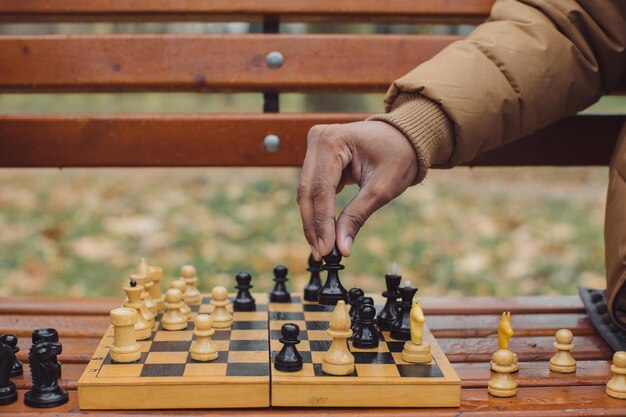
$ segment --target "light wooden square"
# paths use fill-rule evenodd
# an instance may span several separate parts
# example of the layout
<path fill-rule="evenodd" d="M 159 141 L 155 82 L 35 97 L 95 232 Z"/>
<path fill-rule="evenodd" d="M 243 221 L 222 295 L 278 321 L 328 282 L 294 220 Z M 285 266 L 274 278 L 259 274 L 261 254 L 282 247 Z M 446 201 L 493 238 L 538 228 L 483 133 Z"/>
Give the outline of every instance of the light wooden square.
<path fill-rule="evenodd" d="M 322 362 L 323 357 L 326 352 L 320 351 L 313 351 L 315 352 L 311 352 L 312 362 L 314 363 L 321 364 Z"/>
<path fill-rule="evenodd" d="M 268 352 L 262 351 L 231 351 L 228 355 L 228 363 L 268 363 Z"/>
<path fill-rule="evenodd" d="M 145 341 L 139 341 L 138 343 L 140 347 L 140 351 L 143 352 L 148 352 L 151 346 L 152 342 L 153 341 L 147 340 Z"/>
<path fill-rule="evenodd" d="M 394 364 L 356 364 L 355 367 L 360 378 L 361 377 L 400 377 L 400 375 L 396 365 Z"/>
<path fill-rule="evenodd" d="M 225 376 L 227 369 L 227 363 L 214 363 L 208 362 L 206 363 L 190 363 L 186 365 L 183 376 Z"/>
<path fill-rule="evenodd" d="M 149 352 L 145 362 L 147 364 L 177 364 L 186 363 L 188 355 L 187 351 L 182 352 Z"/>
<path fill-rule="evenodd" d="M 304 316 L 306 321 L 329 321 L 332 314 L 332 312 L 304 312 Z"/>
<path fill-rule="evenodd" d="M 275 304 L 270 304 L 268 308 L 270 312 L 303 312 L 303 305 L 301 304 L 279 303 L 273 303 Z"/>
<path fill-rule="evenodd" d="M 108 364 L 102 366 L 98 373 L 98 377 L 106 378 L 111 377 L 136 377 L 140 376 L 143 365 L 141 364 L 120 364 L 108 365 Z"/>
<path fill-rule="evenodd" d="M 213 340 L 218 349 L 218 351 L 227 351 L 229 350 L 230 342 L 229 340 Z"/>
<path fill-rule="evenodd" d="M 238 321 L 261 321 L 266 322 L 267 320 L 267 312 L 255 311 L 251 311 L 253 312 L 236 312 L 234 316 L 235 320 Z"/>
<path fill-rule="evenodd" d="M 231 340 L 265 340 L 267 337 L 267 330 L 261 329 L 255 329 L 251 330 L 231 330 Z"/>
<path fill-rule="evenodd" d="M 186 341 L 192 339 L 193 331 L 158 331 L 153 339 L 156 343 L 156 341 Z"/>

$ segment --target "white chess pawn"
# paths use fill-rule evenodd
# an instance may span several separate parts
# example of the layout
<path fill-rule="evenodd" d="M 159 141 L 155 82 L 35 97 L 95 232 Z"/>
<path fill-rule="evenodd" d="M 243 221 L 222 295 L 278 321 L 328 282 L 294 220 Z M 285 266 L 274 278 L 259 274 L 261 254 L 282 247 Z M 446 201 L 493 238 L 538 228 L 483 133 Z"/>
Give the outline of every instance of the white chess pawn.
<path fill-rule="evenodd" d="M 332 338 L 332 342 L 330 348 L 324 355 L 322 359 L 322 371 L 327 374 L 332 375 L 348 375 L 354 373 L 354 357 L 350 351 L 346 340 L 352 335 L 351 324 L 349 313 L 344 301 L 340 300 L 333 311 L 327 332 Z"/>
<path fill-rule="evenodd" d="M 225 329 L 231 327 L 233 321 L 232 314 L 228 311 L 226 307 L 229 303 L 228 298 L 227 300 L 228 293 L 226 288 L 222 286 L 215 286 L 212 291 L 212 297 L 210 303 L 214 308 L 212 315 L 213 321 L 213 327 L 217 329 Z"/>
<path fill-rule="evenodd" d="M 500 349 L 493 354 L 492 359 L 494 365 L 492 369 L 495 373 L 495 374 L 488 383 L 488 393 L 497 397 L 508 397 L 515 396 L 517 392 L 517 383 L 510 373 L 515 372 L 514 359 L 513 353 L 509 350 L 505 349 Z"/>
<path fill-rule="evenodd" d="M 138 319 L 134 326 L 137 340 L 145 340 L 150 338 L 152 332 L 153 324 L 146 320 L 142 310 L 145 309 L 145 304 L 141 301 L 140 296 L 143 289 L 142 287 L 137 285 L 136 281 L 130 281 L 130 286 L 123 288 L 129 300 L 124 303 L 124 307 L 136 310 Z"/>
<path fill-rule="evenodd" d="M 183 279 L 178 279 L 174 280 L 170 283 L 170 288 L 174 288 L 178 289 L 183 295 L 187 286 Z M 184 294 L 183 297 L 183 301 L 182 299 L 183 306 L 181 307 L 181 311 L 185 316 L 188 320 L 190 320 L 192 315 L 190 307 L 184 302 Z"/>
<path fill-rule="evenodd" d="M 122 363 L 128 363 L 137 361 L 141 358 L 140 346 L 137 342 L 135 334 L 135 324 L 138 320 L 136 310 L 129 308 L 118 308 L 110 311 L 110 316 L 111 322 L 114 327 L 114 338 L 110 350 L 110 356 L 112 361 Z"/>
<path fill-rule="evenodd" d="M 611 370 L 613 374 L 606 386 L 606 394 L 617 399 L 626 399 L 626 352 L 622 351 L 617 351 L 613 357 L 613 363 L 611 367 Z"/>
<path fill-rule="evenodd" d="M 190 350 L 192 359 L 205 362 L 215 360 L 218 356 L 218 351 L 217 346 L 212 342 L 211 336 L 216 333 L 212 326 L 212 318 L 206 314 L 198 314 L 194 321 L 195 328 L 193 332 L 197 339 L 192 342 Z"/>
<path fill-rule="evenodd" d="M 554 347 L 558 350 L 549 362 L 549 369 L 554 372 L 563 373 L 571 373 L 576 372 L 576 360 L 571 356 L 571 351 L 574 347 L 573 340 L 573 335 L 571 331 L 567 329 L 561 329 L 555 334 L 556 340 Z"/>
<path fill-rule="evenodd" d="M 184 265 L 181 269 L 181 279 L 184 280 L 187 286 L 184 295 L 184 301 L 189 305 L 199 305 L 201 302 L 201 296 L 199 291 L 196 286 L 197 279 L 196 270 L 192 265 Z"/>
<path fill-rule="evenodd" d="M 181 311 L 181 307 L 185 304 L 182 301 L 182 294 L 178 289 L 172 288 L 166 292 L 166 299 L 165 306 L 167 310 L 163 315 L 161 322 L 164 330 L 183 330 L 187 328 L 187 319 Z"/>

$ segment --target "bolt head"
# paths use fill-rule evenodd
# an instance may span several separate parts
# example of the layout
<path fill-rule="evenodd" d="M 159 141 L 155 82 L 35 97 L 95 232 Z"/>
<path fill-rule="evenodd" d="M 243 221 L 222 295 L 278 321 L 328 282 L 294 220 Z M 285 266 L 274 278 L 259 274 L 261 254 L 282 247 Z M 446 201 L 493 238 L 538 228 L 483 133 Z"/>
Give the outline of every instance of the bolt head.
<path fill-rule="evenodd" d="M 281 68 L 284 62 L 284 57 L 282 53 L 277 51 L 270 51 L 266 56 L 266 63 L 269 68 L 274 69 L 276 69 Z"/>
<path fill-rule="evenodd" d="M 273 134 L 270 134 L 264 137 L 263 143 L 264 149 L 268 152 L 273 153 L 278 151 L 280 147 L 281 142 L 279 137 L 278 136 Z"/>

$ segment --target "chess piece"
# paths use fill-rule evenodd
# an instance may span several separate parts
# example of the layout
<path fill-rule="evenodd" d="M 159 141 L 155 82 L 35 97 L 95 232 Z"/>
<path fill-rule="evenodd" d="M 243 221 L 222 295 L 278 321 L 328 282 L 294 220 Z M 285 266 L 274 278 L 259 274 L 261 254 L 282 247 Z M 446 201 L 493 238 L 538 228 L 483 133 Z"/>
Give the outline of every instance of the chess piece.
<path fill-rule="evenodd" d="M 145 340 L 150 338 L 152 333 L 153 324 L 147 321 L 142 311 L 145 307 L 140 298 L 143 289 L 137 285 L 136 281 L 131 280 L 130 285 L 123 288 L 129 300 L 124 303 L 124 307 L 136 310 L 138 319 L 134 326 L 135 332 L 136 340 Z"/>
<path fill-rule="evenodd" d="M 400 297 L 400 294 L 398 290 L 402 277 L 397 274 L 397 266 L 395 262 L 393 264 L 391 273 L 385 274 L 386 291 L 384 291 L 382 295 L 386 298 L 386 302 L 383 308 L 378 314 L 377 319 L 378 324 L 381 331 L 386 330 L 390 330 L 398 315 L 398 306 L 397 301 Z"/>
<path fill-rule="evenodd" d="M 166 310 L 161 319 L 161 324 L 164 330 L 174 331 L 179 330 L 184 330 L 188 328 L 187 318 L 181 310 L 184 306 L 183 297 L 182 292 L 176 288 L 169 288 L 166 293 L 166 300 L 165 304 Z"/>
<path fill-rule="evenodd" d="M 10 379 L 14 364 L 16 361 L 15 355 L 12 347 L 0 341 L 0 405 L 7 405 L 13 403 L 17 400 L 17 389 L 14 383 Z"/>
<path fill-rule="evenodd" d="M 504 349 L 500 349 L 492 355 L 492 360 L 495 364 L 494 368 L 495 375 L 490 380 L 488 384 L 488 393 L 497 397 L 508 397 L 515 396 L 517 392 L 517 384 L 511 374 L 514 370 L 513 361 L 513 354 L 511 351 Z"/>
<path fill-rule="evenodd" d="M 498 332 L 498 345 L 499 349 L 503 349 L 510 350 L 510 340 L 514 334 L 511 324 L 511 312 L 503 312 L 499 325 Z M 512 351 L 514 359 L 513 364 L 514 369 L 513 373 L 519 371 L 519 367 L 518 356 Z M 494 370 L 495 363 L 492 360 L 491 365 L 491 369 Z"/>
<path fill-rule="evenodd" d="M 226 307 L 229 303 L 228 298 L 227 300 L 228 293 L 226 288 L 222 286 L 215 286 L 212 291 L 212 297 L 210 304 L 214 306 L 214 310 L 212 314 L 213 322 L 213 327 L 217 329 L 226 329 L 232 327 L 233 318 L 231 313 L 229 313 Z"/>
<path fill-rule="evenodd" d="M 611 369 L 613 375 L 606 385 L 606 394 L 617 399 L 626 399 L 626 352 L 622 351 L 614 352 L 612 368 Z"/>
<path fill-rule="evenodd" d="M 418 289 L 411 285 L 410 281 L 405 281 L 404 285 L 399 288 L 399 291 L 401 299 L 400 310 L 398 316 L 392 325 L 390 334 L 392 339 L 408 341 L 411 337 L 410 332 L 410 314 L 412 307 L 412 301 Z"/>
<path fill-rule="evenodd" d="M 558 350 L 549 362 L 549 369 L 554 372 L 563 373 L 572 373 L 576 372 L 576 361 L 571 354 L 571 350 L 575 347 L 572 343 L 573 339 L 573 335 L 571 331 L 567 329 L 559 329 L 555 335 L 556 341 L 553 346 Z"/>
<path fill-rule="evenodd" d="M 421 302 L 419 299 L 414 301 L 410 314 L 410 332 L 411 340 L 405 342 L 401 357 L 405 362 L 414 363 L 429 363 L 432 359 L 430 345 L 423 340 L 423 329 L 425 321 L 425 317 L 421 306 Z"/>
<path fill-rule="evenodd" d="M 3 343 L 9 346 L 12 350 L 15 356 L 20 350 L 18 346 L 18 339 L 15 335 L 11 334 L 5 334 L 0 337 L 0 343 Z M 15 377 L 23 374 L 23 363 L 19 360 L 16 359 L 13 364 L 10 377 Z"/>
<path fill-rule="evenodd" d="M 157 266 L 150 266 L 150 279 L 154 284 L 150 287 L 150 295 L 153 300 L 156 304 L 157 308 L 157 313 L 161 313 L 165 311 L 164 301 L 165 303 L 164 295 L 161 291 L 161 283 L 163 276 L 163 272 L 161 267 Z"/>
<path fill-rule="evenodd" d="M 188 305 L 199 305 L 201 302 L 201 297 L 200 292 L 196 286 L 198 280 L 195 267 L 191 265 L 184 265 L 181 269 L 181 279 L 185 279 L 184 280 L 187 286 L 185 291 L 183 294 L 183 298 L 184 302 Z"/>
<path fill-rule="evenodd" d="M 341 263 L 342 256 L 336 244 L 330 254 L 323 257 L 324 263 L 322 267 L 323 270 L 327 271 L 327 278 L 325 283 L 318 293 L 318 303 L 321 305 L 336 305 L 339 300 L 347 301 L 347 291 L 341 284 L 339 276 L 339 271 L 345 268 Z"/>
<path fill-rule="evenodd" d="M 145 293 L 144 297 L 144 301 L 148 310 L 155 316 L 158 314 L 157 300 L 153 299 L 152 294 L 154 292 L 154 288 L 155 284 L 152 280 L 152 273 L 151 268 L 146 262 L 145 258 L 142 258 L 132 274 L 135 278 L 130 278 L 136 280 L 138 285 L 142 285 Z M 138 280 L 136 278 L 140 276 L 145 277 Z"/>
<path fill-rule="evenodd" d="M 357 312 L 356 319 L 351 325 L 351 329 L 354 335 L 355 333 L 356 335 L 361 324 L 359 313 L 360 310 L 363 305 L 369 305 L 373 307 L 374 305 L 374 301 L 372 297 L 360 297 L 357 299 L 356 312 Z"/>
<path fill-rule="evenodd" d="M 183 294 L 186 290 L 187 286 L 186 282 L 181 278 L 173 280 L 170 284 L 170 288 L 174 288 L 178 290 Z M 192 315 L 191 312 L 191 308 L 185 303 L 184 298 L 184 294 L 183 296 L 182 303 L 180 310 L 188 321 L 191 320 Z"/>
<path fill-rule="evenodd" d="M 351 321 L 351 327 L 354 326 L 358 318 L 358 299 L 364 296 L 364 291 L 359 288 L 351 288 L 348 292 L 348 303 L 350 306 L 349 313 Z"/>
<path fill-rule="evenodd" d="M 210 337 L 216 333 L 212 326 L 213 319 L 208 314 L 200 314 L 195 317 L 194 323 L 195 327 L 193 333 L 197 339 L 193 341 L 190 348 L 191 358 L 197 361 L 205 362 L 215 360 L 218 356 L 218 349 Z"/>
<path fill-rule="evenodd" d="M 256 306 L 255 299 L 251 296 L 250 289 L 254 287 L 251 284 L 251 275 L 247 272 L 240 272 L 235 277 L 237 284 L 235 287 L 238 291 L 234 301 L 233 302 L 233 311 L 256 311 Z"/>
<path fill-rule="evenodd" d="M 328 351 L 323 355 L 322 362 L 322 371 L 327 374 L 332 375 L 351 375 L 354 371 L 354 364 L 355 360 L 346 342 L 348 338 L 352 336 L 352 332 L 350 329 L 350 320 L 349 313 L 344 300 L 338 300 L 331 317 L 327 331 L 328 335 L 332 338 L 332 342 Z"/>
<path fill-rule="evenodd" d="M 359 325 L 357 330 L 354 334 L 352 340 L 353 347 L 361 349 L 376 349 L 379 345 L 379 333 L 374 323 L 376 312 L 374 305 L 362 304 L 359 309 L 359 313 L 358 317 L 359 321 Z"/>
<path fill-rule="evenodd" d="M 32 380 L 32 389 L 25 394 L 24 399 L 26 405 L 33 407 L 42 408 L 55 407 L 65 403 L 69 400 L 68 392 L 60 387 L 58 383 L 61 373 L 61 365 L 57 360 L 57 355 L 61 354 L 62 350 L 62 346 L 58 341 L 58 333 L 53 329 L 38 329 L 33 332 L 32 343 L 29 353 L 29 364 Z M 134 337 L 134 330 L 131 325 L 130 330 L 132 337 Z M 127 310 L 131 313 L 136 315 L 135 310 Z"/>
<path fill-rule="evenodd" d="M 273 289 L 270 294 L 270 302 L 287 303 L 291 301 L 291 297 L 286 287 L 286 283 L 288 280 L 287 273 L 288 275 L 288 268 L 283 265 L 276 265 L 273 270 L 275 285 Z"/>
<path fill-rule="evenodd" d="M 144 302 L 146 308 L 149 312 L 152 317 L 146 317 L 147 321 L 153 322 L 156 315 L 157 310 L 157 306 L 155 302 L 150 295 L 146 290 L 146 285 L 148 281 L 148 276 L 146 275 L 132 273 L 129 279 L 136 281 L 138 286 L 140 286 L 144 289 L 141 293 L 140 299 Z"/>
<path fill-rule="evenodd" d="M 322 286 L 320 275 L 322 268 L 322 261 L 316 261 L 312 254 L 308 257 L 308 265 L 307 269 L 310 273 L 310 279 L 304 290 L 304 301 L 318 302 L 318 293 Z"/>
<path fill-rule="evenodd" d="M 280 351 L 277 355 L 274 362 L 274 366 L 278 371 L 285 372 L 295 372 L 300 371 L 303 367 L 303 359 L 294 345 L 301 343 L 298 337 L 300 330 L 296 324 L 290 323 L 282 324 L 281 331 L 282 336 L 279 340 L 283 345 Z"/>
<path fill-rule="evenodd" d="M 141 357 L 140 346 L 137 342 L 135 334 L 135 325 L 138 319 L 136 310 L 129 308 L 117 308 L 110 312 L 111 323 L 114 327 L 114 331 L 113 342 L 110 351 L 110 356 L 112 361 L 120 363 L 129 363 L 138 361 Z"/>

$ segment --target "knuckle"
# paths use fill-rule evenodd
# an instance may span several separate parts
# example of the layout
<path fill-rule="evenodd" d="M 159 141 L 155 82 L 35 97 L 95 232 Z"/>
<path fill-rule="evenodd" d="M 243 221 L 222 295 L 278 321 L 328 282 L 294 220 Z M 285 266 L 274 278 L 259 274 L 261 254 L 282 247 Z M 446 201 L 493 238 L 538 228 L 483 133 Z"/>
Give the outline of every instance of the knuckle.
<path fill-rule="evenodd" d="M 354 212 L 345 212 L 344 216 L 348 222 L 352 225 L 353 229 L 357 231 L 364 225 L 366 218 L 367 217 L 363 214 Z"/>
<path fill-rule="evenodd" d="M 305 198 L 308 194 L 309 187 L 308 187 L 306 183 L 302 182 L 300 182 L 297 187 L 296 192 L 296 201 L 297 201 L 299 205 Z"/>
<path fill-rule="evenodd" d="M 310 145 L 316 142 L 319 138 L 324 129 L 325 125 L 315 125 L 310 128 L 310 129 L 307 136 L 307 143 Z"/>
<path fill-rule="evenodd" d="M 316 177 L 313 183 L 312 188 L 312 192 L 315 200 L 321 197 L 325 197 L 327 193 L 334 193 L 336 187 L 330 183 L 328 179 L 322 176 Z"/>

